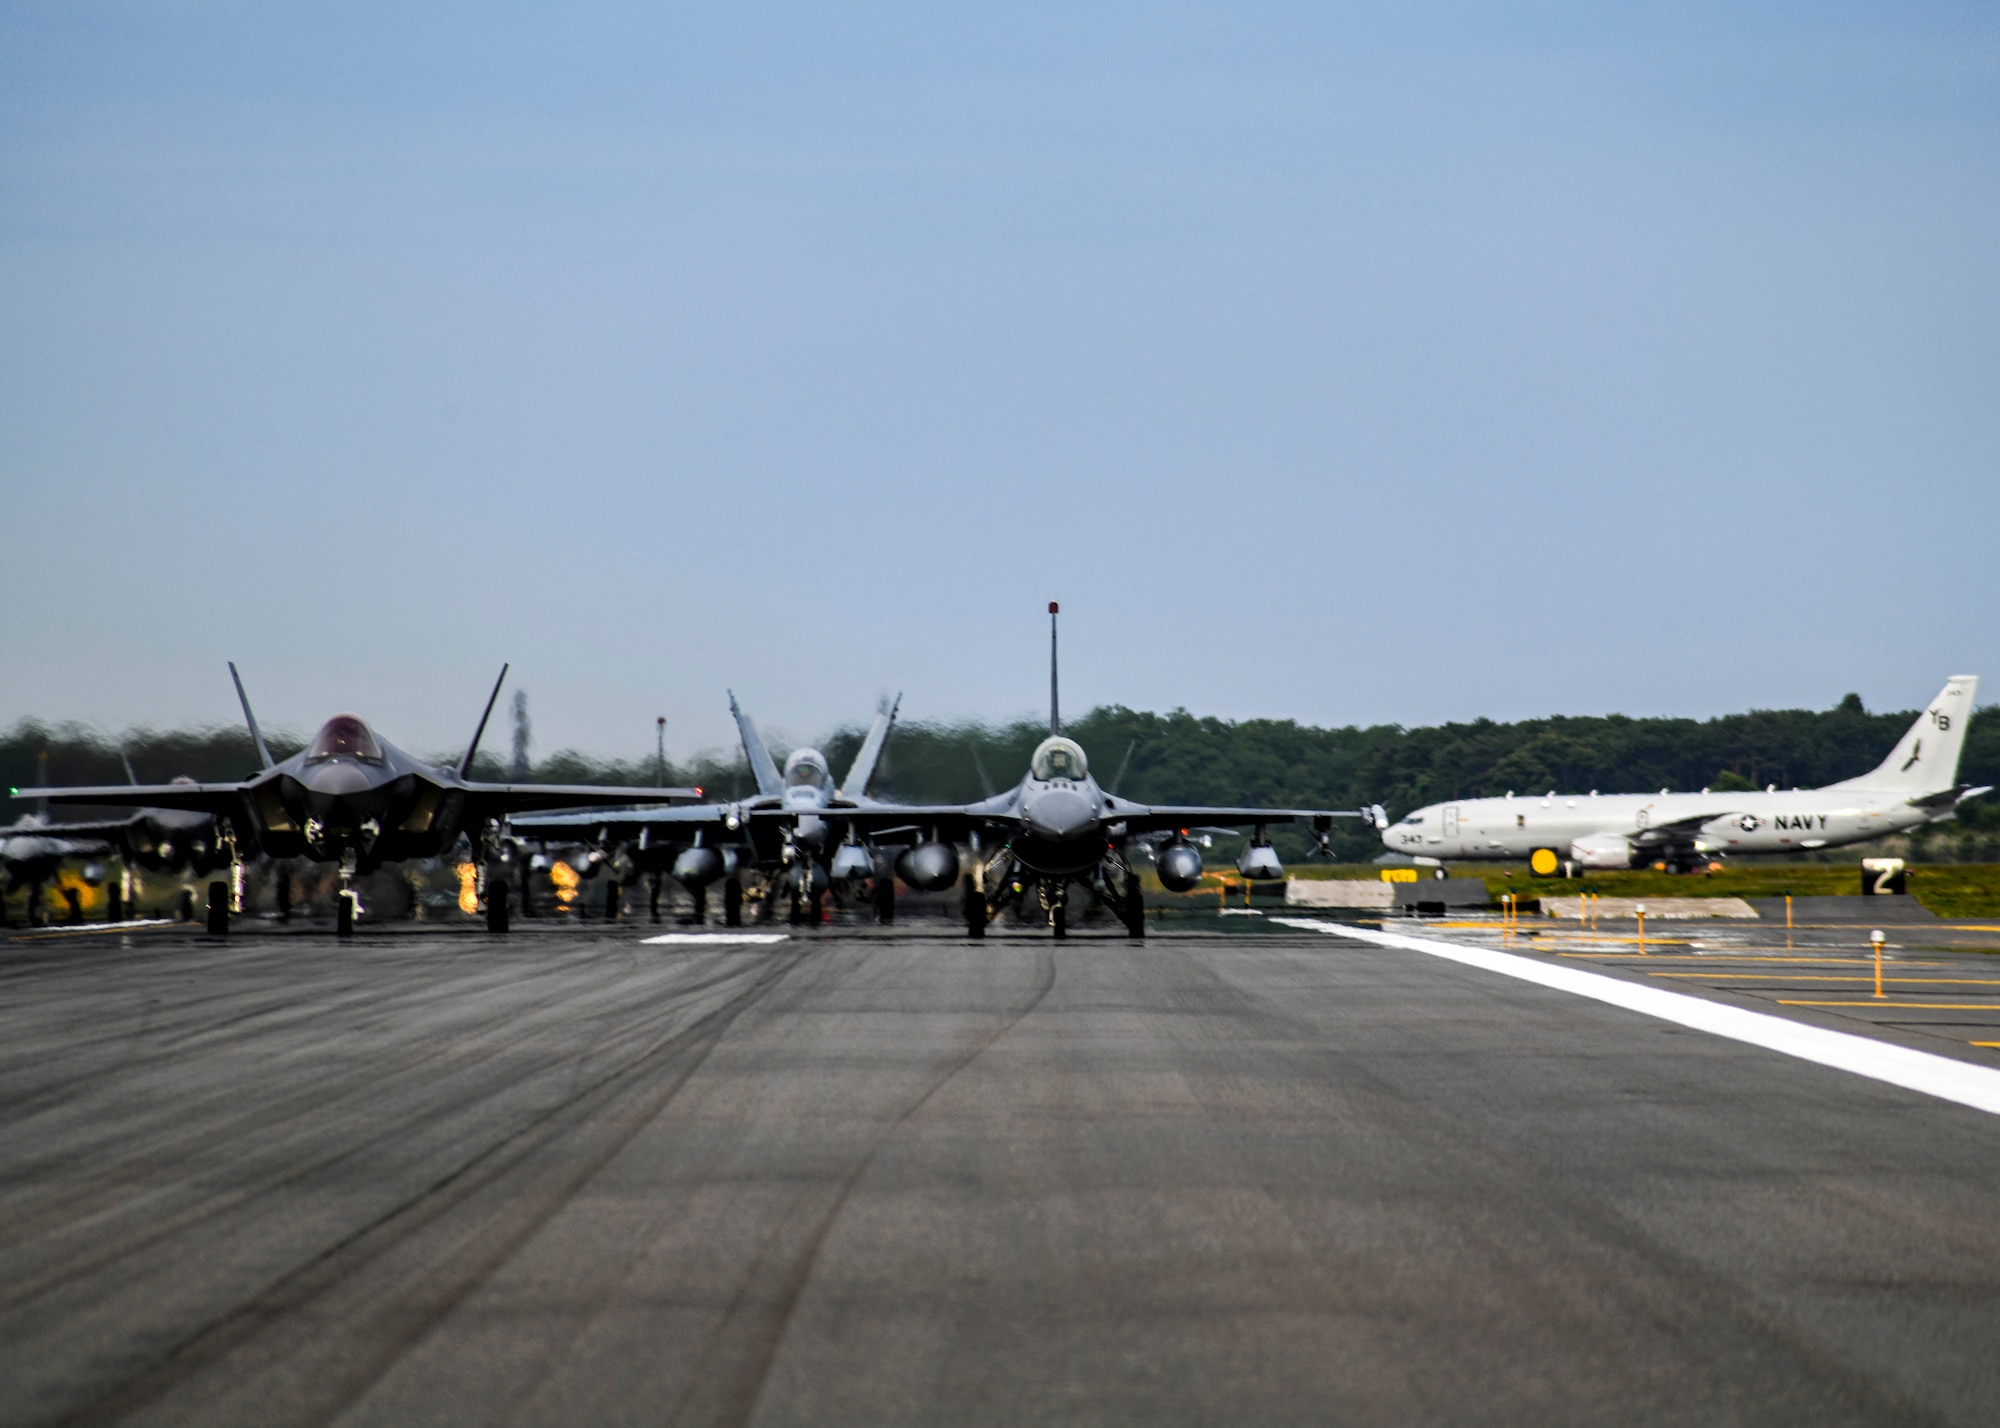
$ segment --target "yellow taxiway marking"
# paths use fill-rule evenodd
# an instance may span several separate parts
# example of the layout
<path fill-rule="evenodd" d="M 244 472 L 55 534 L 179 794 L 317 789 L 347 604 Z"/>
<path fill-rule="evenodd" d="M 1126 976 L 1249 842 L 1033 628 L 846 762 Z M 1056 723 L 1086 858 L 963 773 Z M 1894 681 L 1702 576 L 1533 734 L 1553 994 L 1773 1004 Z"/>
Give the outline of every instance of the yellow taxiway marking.
<path fill-rule="evenodd" d="M 2000 1041 L 1972 1041 L 1968 1043 L 1974 1047 L 1993 1048 L 2000 1048 Z"/>
<path fill-rule="evenodd" d="M 1959 931 L 1990 932 L 2000 933 L 2000 925 L 1979 925 L 1947 924 L 1944 930 Z"/>
<path fill-rule="evenodd" d="M 1657 977 L 1700 978 L 1706 980 L 1750 979 L 1819 982 L 1871 982 L 1871 978 L 1863 976 L 1837 976 L 1771 973 L 1713 973 L 1669 971 L 1660 971 L 1648 974 Z M 1885 977 L 1884 983 L 1938 985 L 2000 985 L 2000 979 Z"/>
<path fill-rule="evenodd" d="M 1900 1009 L 1935 1009 L 2000 1011 L 2000 1003 L 1954 1004 L 1896 1002 L 1887 1000 L 1837 1001 L 1780 999 L 1777 1004 L 1812 1007 L 1830 1007 Z"/>
<path fill-rule="evenodd" d="M 1872 965 L 1871 959 L 1855 957 L 1845 958 L 1766 955 L 1768 956 L 1741 955 L 1719 950 L 1704 954 L 1665 954 L 1658 960 L 1669 960 L 1749 962 L 1765 962 L 1823 966 L 1858 965 Z M 1628 960 L 1633 954 L 1621 953 L 1598 953 L 1564 952 L 1559 956 L 1583 959 L 1607 959 Z"/>

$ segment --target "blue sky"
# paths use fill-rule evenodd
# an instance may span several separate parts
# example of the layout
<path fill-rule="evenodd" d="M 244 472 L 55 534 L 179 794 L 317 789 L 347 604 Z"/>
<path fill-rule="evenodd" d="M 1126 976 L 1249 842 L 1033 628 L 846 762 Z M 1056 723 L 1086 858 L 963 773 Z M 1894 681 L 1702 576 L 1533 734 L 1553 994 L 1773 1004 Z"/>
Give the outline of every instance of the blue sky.
<path fill-rule="evenodd" d="M 539 747 L 642 753 L 662 712 L 679 753 L 728 740 L 725 686 L 792 738 L 858 719 L 899 688 L 909 717 L 1011 716 L 1042 703 L 1045 601 L 1065 602 L 1066 700 L 1336 723 L 1825 705 L 1854 688 L 1874 707 L 1913 707 L 1956 670 L 1999 678 L 2000 16 L 1974 5 L 1571 7 L 1108 6 L 346 7 L 213 4 L 0 6 L 0 461 L 18 618 L 0 632 L 0 722 L 28 713 L 119 726 L 230 719 L 224 659 L 239 660 L 266 721 L 299 729 L 352 706 L 416 749 L 460 742 L 501 659 L 532 698 Z"/>

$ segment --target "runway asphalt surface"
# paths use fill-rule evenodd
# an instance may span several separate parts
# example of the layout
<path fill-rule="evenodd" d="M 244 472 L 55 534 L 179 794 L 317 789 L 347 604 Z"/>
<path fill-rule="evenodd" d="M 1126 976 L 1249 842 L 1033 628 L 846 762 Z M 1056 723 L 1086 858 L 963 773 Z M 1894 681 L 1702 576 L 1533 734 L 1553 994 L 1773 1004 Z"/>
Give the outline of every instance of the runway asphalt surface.
<path fill-rule="evenodd" d="M 10 1423 L 1819 1424 L 1989 1421 L 2000 1398 L 2000 1116 L 1436 957 L 1243 919 L 1149 937 L 1001 934 L 974 945 L 941 924 L 811 932 L 766 944 L 644 943 L 651 926 L 530 927 L 507 939 L 405 926 L 338 944 L 322 930 L 239 931 L 222 942 L 179 929 L 0 942 L 0 1421 Z M 1879 1034 L 1996 1066 L 1968 1037 L 1891 1025 Z M 1667 986 L 1613 945 L 1580 966 Z M 1747 1006 L 1758 992 L 1678 978 L 1675 989 Z M 1496 946 L 1491 927 L 1438 933 Z M 1830 1025 L 1838 1008 L 1780 1011 Z"/>

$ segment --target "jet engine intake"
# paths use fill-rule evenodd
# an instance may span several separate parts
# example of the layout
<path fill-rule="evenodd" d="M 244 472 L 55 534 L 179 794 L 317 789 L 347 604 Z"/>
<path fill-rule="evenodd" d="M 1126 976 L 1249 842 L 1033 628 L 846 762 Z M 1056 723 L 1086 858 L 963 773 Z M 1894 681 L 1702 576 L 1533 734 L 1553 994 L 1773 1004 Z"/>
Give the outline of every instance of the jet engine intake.
<path fill-rule="evenodd" d="M 1625 835 L 1612 832 L 1598 832 L 1575 839 L 1571 844 L 1570 856 L 1581 868 L 1603 870 L 1632 868 L 1636 864 L 1637 854 L 1630 838 Z"/>
<path fill-rule="evenodd" d="M 959 859 L 956 849 L 951 844 L 940 842 L 925 842 L 906 849 L 896 860 L 896 873 L 911 889 L 929 892 L 941 891 L 950 888 L 957 880 L 959 873 Z"/>
<path fill-rule="evenodd" d="M 1198 886 L 1203 874 L 1203 865 L 1199 850 L 1186 843 L 1175 843 L 1160 850 L 1157 856 L 1156 867 L 1162 886 L 1172 892 L 1186 892 Z"/>

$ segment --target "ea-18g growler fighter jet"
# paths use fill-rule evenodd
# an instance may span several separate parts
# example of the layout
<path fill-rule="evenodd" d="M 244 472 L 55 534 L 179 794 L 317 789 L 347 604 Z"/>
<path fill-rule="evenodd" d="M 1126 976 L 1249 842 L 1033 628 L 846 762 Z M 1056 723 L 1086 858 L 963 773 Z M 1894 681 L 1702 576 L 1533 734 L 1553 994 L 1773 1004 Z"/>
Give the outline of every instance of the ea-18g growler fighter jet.
<path fill-rule="evenodd" d="M 1991 790 L 1956 783 L 1959 758 L 1979 683 L 1975 675 L 1954 675 L 1875 771 L 1818 789 L 1610 795 L 1556 795 L 1473 799 L 1425 806 L 1382 830 L 1386 847 L 1431 861 L 1526 859 L 1539 876 L 1553 875 L 1565 858 L 1586 869 L 1618 869 L 1661 863 L 1678 872 L 1700 867 L 1715 855 L 1812 850 L 1860 842 L 1951 817 L 1961 801 Z"/>
<path fill-rule="evenodd" d="M 867 794 L 902 697 L 875 718 L 844 780 L 836 788 L 826 756 L 814 746 L 792 750 L 780 772 L 753 721 L 730 692 L 728 701 L 759 792 L 746 800 L 603 814 L 563 812 L 512 820 L 514 835 L 547 841 L 577 836 L 597 847 L 620 844 L 636 865 L 670 872 L 694 896 L 696 921 L 705 919 L 707 887 L 722 881 L 726 924 L 740 922 L 743 874 L 754 869 L 769 877 L 772 891 L 788 895 L 792 921 L 817 918 L 818 899 L 834 884 L 853 886 L 875 874 L 875 853 L 854 835 L 836 847 L 824 814 L 834 810 L 891 808 L 870 799 Z M 872 894 L 880 916 L 893 916 L 893 883 L 877 877 Z"/>
<path fill-rule="evenodd" d="M 462 832 L 471 839 L 490 931 L 506 931 L 508 920 L 506 885 L 484 888 L 484 871 L 499 822 L 514 813 L 544 808 L 686 802 L 700 797 L 700 789 L 480 783 L 469 779 L 473 758 L 506 673 L 504 665 L 462 760 L 454 767 L 433 767 L 378 737 L 360 716 L 341 712 L 326 721 L 306 749 L 282 762 L 272 760 L 233 664 L 230 668 L 262 771 L 241 782 L 15 790 L 15 796 L 75 804 L 128 805 L 211 814 L 226 827 L 232 862 L 247 853 L 339 863 L 343 885 L 338 907 L 341 933 L 351 931 L 354 904 L 348 881 L 387 862 L 440 856 L 452 849 Z"/>
<path fill-rule="evenodd" d="M 834 830 L 910 845 L 897 861 L 898 874 L 911 886 L 934 892 L 950 887 L 960 874 L 959 844 L 972 849 L 971 875 L 966 879 L 963 909 L 968 935 L 982 937 L 990 920 L 1033 896 L 1057 938 L 1066 935 L 1069 893 L 1074 888 L 1116 913 L 1133 937 L 1143 936 L 1145 910 L 1130 852 L 1144 835 L 1165 833 L 1168 842 L 1157 853 L 1158 876 L 1169 890 L 1186 891 L 1200 882 L 1203 861 L 1187 834 L 1198 826 L 1249 826 L 1254 832 L 1237 866 L 1247 880 L 1281 879 L 1285 873 L 1265 834 L 1271 825 L 1306 821 L 1322 839 L 1335 817 L 1362 816 L 1352 811 L 1144 805 L 1104 792 L 1090 775 L 1084 749 L 1060 731 L 1056 634 L 1057 604 L 1051 602 L 1051 733 L 1034 751 L 1027 774 L 1015 789 L 973 804 L 826 810 L 820 817 Z"/>

